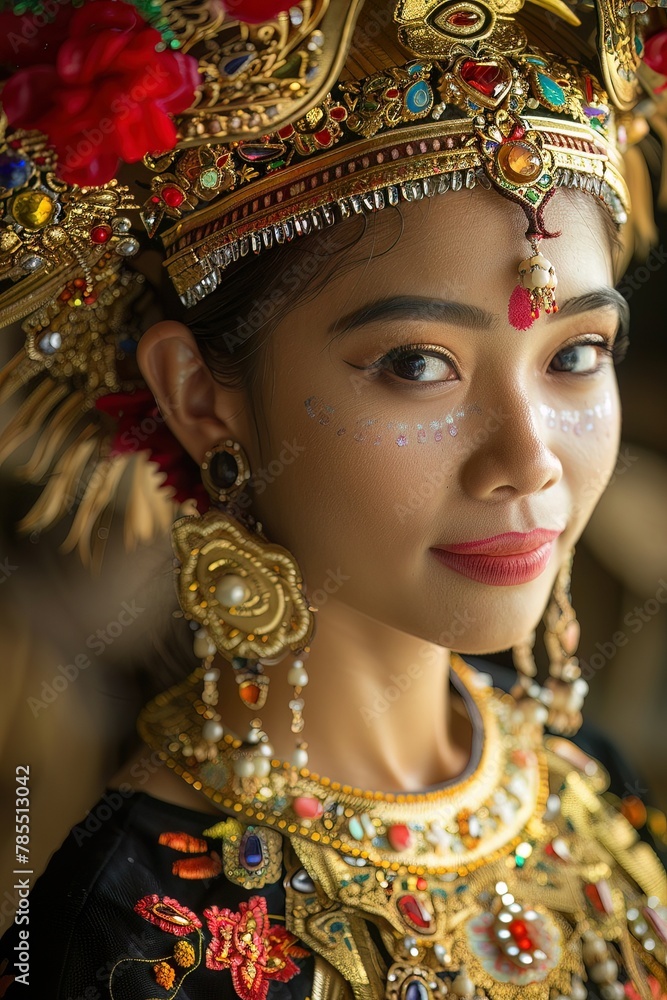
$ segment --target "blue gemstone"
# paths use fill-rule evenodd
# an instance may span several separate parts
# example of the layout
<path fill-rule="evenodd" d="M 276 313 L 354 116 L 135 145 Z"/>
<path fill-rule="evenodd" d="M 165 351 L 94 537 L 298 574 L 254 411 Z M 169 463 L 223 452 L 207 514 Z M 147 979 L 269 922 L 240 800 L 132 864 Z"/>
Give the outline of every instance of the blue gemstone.
<path fill-rule="evenodd" d="M 404 101 L 407 108 L 411 113 L 417 114 L 429 108 L 432 102 L 432 93 L 430 87 L 425 82 L 421 81 L 412 85 L 406 92 Z"/>
<path fill-rule="evenodd" d="M 565 92 L 562 87 L 549 77 L 542 73 L 537 73 L 538 84 L 541 92 L 547 101 L 551 104 L 557 106 L 563 106 L 566 102 Z"/>
<path fill-rule="evenodd" d="M 242 840 L 239 851 L 239 856 L 241 863 L 246 870 L 252 871 L 260 867 L 263 863 L 263 852 L 261 838 L 256 834 L 246 833 Z"/>
<path fill-rule="evenodd" d="M 428 1000 L 429 995 L 424 983 L 414 980 L 408 984 L 405 994 L 405 1000 Z"/>
<path fill-rule="evenodd" d="M 32 166 L 25 158 L 5 152 L 0 155 L 0 186 L 9 190 L 23 186 L 31 176 L 32 172 Z"/>
<path fill-rule="evenodd" d="M 238 74 L 248 63 L 252 59 L 252 55 L 246 54 L 230 58 L 222 63 L 220 68 L 223 74 L 231 78 Z"/>

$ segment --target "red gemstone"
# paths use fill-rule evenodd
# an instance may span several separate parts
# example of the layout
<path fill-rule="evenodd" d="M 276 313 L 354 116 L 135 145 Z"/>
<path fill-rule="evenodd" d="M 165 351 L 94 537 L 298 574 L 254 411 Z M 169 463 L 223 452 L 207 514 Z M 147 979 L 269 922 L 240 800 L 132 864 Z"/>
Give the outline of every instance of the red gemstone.
<path fill-rule="evenodd" d="M 314 138 L 321 146 L 326 147 L 330 145 L 333 141 L 333 137 L 329 129 L 324 129 L 314 134 Z"/>
<path fill-rule="evenodd" d="M 331 118 L 336 121 L 344 121 L 347 117 L 347 111 L 344 107 L 340 106 L 336 106 L 331 109 L 329 113 Z"/>
<path fill-rule="evenodd" d="M 162 200 L 156 195 L 155 195 L 150 198 L 152 203 L 157 204 Z"/>
<path fill-rule="evenodd" d="M 387 833 L 387 838 L 390 845 L 395 851 L 402 851 L 407 849 L 412 843 L 412 834 L 408 827 L 403 824 L 397 824 L 388 828 Z"/>
<path fill-rule="evenodd" d="M 502 141 L 514 141 L 522 139 L 525 136 L 526 130 L 523 126 L 516 125 L 513 129 L 508 139 Z"/>
<path fill-rule="evenodd" d="M 229 154 L 225 153 L 217 158 L 216 163 L 216 167 L 223 167 L 227 162 L 229 158 Z"/>
<path fill-rule="evenodd" d="M 323 806 L 320 801 L 312 797 L 296 797 L 292 802 L 292 807 L 296 815 L 302 818 L 314 819 L 320 817 L 323 813 Z"/>
<path fill-rule="evenodd" d="M 294 133 L 295 130 L 291 124 L 290 124 L 278 130 L 278 137 L 285 139 L 291 137 Z"/>
<path fill-rule="evenodd" d="M 72 283 L 75 288 L 80 289 L 85 288 L 86 284 L 85 279 L 81 278 L 75 278 Z"/>
<path fill-rule="evenodd" d="M 494 99 L 502 96 L 509 82 L 505 71 L 496 63 L 482 63 L 468 58 L 462 64 L 459 71 L 462 80 L 471 87 L 485 96 Z"/>
<path fill-rule="evenodd" d="M 255 705 L 259 700 L 261 692 L 259 686 L 250 682 L 240 685 L 239 692 L 241 698 L 247 705 Z"/>
<path fill-rule="evenodd" d="M 162 199 L 170 208 L 176 208 L 180 206 L 186 198 L 183 193 L 179 188 L 173 187 L 164 187 L 161 192 Z"/>
<path fill-rule="evenodd" d="M 112 230 L 110 226 L 106 225 L 97 225 L 91 230 L 90 235 L 92 242 L 96 244 L 104 244 L 112 237 Z"/>
<path fill-rule="evenodd" d="M 416 881 L 416 886 L 418 890 L 425 890 L 427 887 L 427 883 L 426 879 L 422 877 L 418 877 Z"/>
<path fill-rule="evenodd" d="M 587 897 L 595 909 L 608 915 L 612 915 L 614 912 L 613 901 L 608 883 L 604 880 L 600 880 L 598 883 L 586 885 L 584 891 Z"/>
<path fill-rule="evenodd" d="M 446 21 L 453 26 L 458 27 L 470 27 L 478 23 L 480 19 L 480 15 L 473 11 L 459 10 L 449 15 Z"/>
<path fill-rule="evenodd" d="M 96 294 L 92 294 L 84 297 L 84 302 L 86 305 L 90 305 L 94 303 L 95 302 L 97 298 Z"/>
<path fill-rule="evenodd" d="M 72 293 L 70 289 L 65 289 L 59 297 L 61 301 L 69 301 L 72 297 Z"/>
<path fill-rule="evenodd" d="M 514 937 L 521 936 L 525 936 L 527 933 L 527 927 L 525 922 L 516 918 L 509 923 L 508 928 Z"/>
<path fill-rule="evenodd" d="M 398 908 L 401 914 L 407 923 L 418 929 L 425 930 L 429 929 L 432 922 L 430 914 L 417 898 L 411 895 L 404 895 L 398 901 Z"/>
<path fill-rule="evenodd" d="M 585 78 L 585 89 L 587 102 L 590 104 L 593 100 L 594 96 L 593 85 L 590 76 L 586 75 Z"/>
<path fill-rule="evenodd" d="M 393 99 L 399 97 L 399 92 L 397 88 L 390 88 L 385 91 L 385 96 L 389 99 Z"/>

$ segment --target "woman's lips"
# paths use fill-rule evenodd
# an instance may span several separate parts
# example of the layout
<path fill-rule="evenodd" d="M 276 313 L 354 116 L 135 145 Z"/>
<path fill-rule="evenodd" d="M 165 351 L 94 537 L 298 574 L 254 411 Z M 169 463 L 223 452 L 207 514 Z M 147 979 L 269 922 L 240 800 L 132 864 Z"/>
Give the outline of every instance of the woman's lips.
<path fill-rule="evenodd" d="M 528 582 L 541 574 L 548 564 L 555 539 L 562 532 L 543 529 L 536 529 L 527 533 L 511 532 L 476 541 L 434 547 L 432 551 L 438 560 L 451 569 L 473 580 L 495 586 L 509 586 Z"/>

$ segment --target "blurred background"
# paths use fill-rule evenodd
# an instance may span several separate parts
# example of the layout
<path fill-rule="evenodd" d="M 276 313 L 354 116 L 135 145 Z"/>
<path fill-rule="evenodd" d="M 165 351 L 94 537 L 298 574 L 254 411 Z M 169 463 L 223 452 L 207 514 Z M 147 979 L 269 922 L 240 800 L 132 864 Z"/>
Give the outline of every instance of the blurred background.
<path fill-rule="evenodd" d="M 169 541 L 125 555 L 121 525 L 111 522 L 103 572 L 96 579 L 83 569 L 76 554 L 63 555 L 57 548 L 67 533 L 69 519 L 47 534 L 20 538 L 13 527 L 35 500 L 38 491 L 15 482 L 11 462 L 0 468 L 0 667 L 3 676 L 0 710 L 0 802 L 13 802 L 16 764 L 29 764 L 32 813 L 31 861 L 36 876 L 54 850 L 103 793 L 107 781 L 136 747 L 135 718 L 145 702 L 194 668 L 196 661 L 178 651 L 188 649 L 189 627 L 166 609 L 176 609 Z M 632 310 L 630 351 L 618 371 L 624 414 L 623 440 L 615 473 L 578 547 L 571 595 L 583 630 L 579 653 L 590 688 L 584 715 L 611 738 L 639 778 L 621 793 L 626 811 L 638 827 L 649 821 L 655 836 L 667 844 L 667 631 L 667 325 L 664 294 L 667 283 L 667 216 L 660 216 L 660 241 L 645 264 L 632 265 L 620 287 Z M 0 935 L 13 914 L 13 810 L 0 809 Z M 3 337 L 3 364 L 21 344 L 21 333 Z M 512 663 L 508 654 L 498 654 L 497 663 Z"/>

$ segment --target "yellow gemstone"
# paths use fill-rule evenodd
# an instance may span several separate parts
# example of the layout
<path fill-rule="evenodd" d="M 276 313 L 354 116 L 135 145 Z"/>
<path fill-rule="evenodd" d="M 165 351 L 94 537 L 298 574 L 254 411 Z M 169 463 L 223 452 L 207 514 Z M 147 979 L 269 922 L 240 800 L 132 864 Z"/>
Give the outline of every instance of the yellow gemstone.
<path fill-rule="evenodd" d="M 542 171 L 542 159 L 537 149 L 529 143 L 517 142 L 507 142 L 500 146 L 497 155 L 497 163 L 504 177 L 512 183 L 519 184 L 529 183 L 537 179 Z"/>
<path fill-rule="evenodd" d="M 44 227 L 51 219 L 54 213 L 54 203 L 50 197 L 42 192 L 36 191 L 18 193 L 12 204 L 12 214 L 17 223 L 27 229 L 32 230 L 38 230 Z"/>

